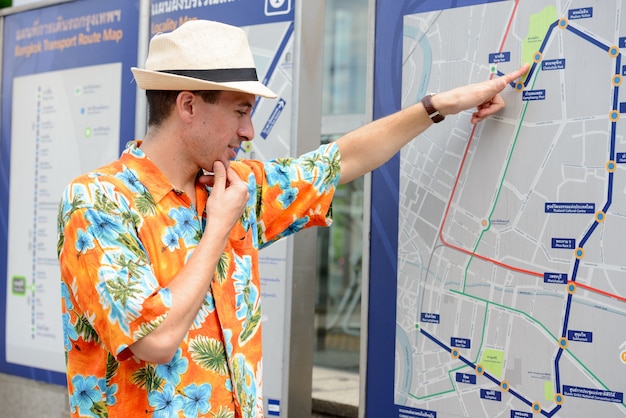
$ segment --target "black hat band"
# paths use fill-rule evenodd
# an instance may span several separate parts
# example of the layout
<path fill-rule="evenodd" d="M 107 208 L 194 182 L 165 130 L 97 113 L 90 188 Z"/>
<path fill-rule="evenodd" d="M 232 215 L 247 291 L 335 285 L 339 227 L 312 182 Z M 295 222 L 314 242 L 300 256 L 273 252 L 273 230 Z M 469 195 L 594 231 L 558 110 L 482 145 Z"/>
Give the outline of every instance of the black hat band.
<path fill-rule="evenodd" d="M 218 69 L 196 70 L 160 70 L 159 72 L 199 79 L 212 82 L 227 82 L 250 81 L 258 81 L 257 73 L 255 68 L 233 68 L 229 69 Z"/>

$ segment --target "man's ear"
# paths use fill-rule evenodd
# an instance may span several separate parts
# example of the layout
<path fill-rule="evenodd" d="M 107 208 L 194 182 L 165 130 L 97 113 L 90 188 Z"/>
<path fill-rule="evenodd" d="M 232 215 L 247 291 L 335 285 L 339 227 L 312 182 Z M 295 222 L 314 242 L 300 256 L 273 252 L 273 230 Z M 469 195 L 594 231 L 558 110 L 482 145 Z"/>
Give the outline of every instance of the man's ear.
<path fill-rule="evenodd" d="M 176 101 L 176 110 L 180 118 L 185 121 L 189 121 L 191 117 L 193 117 L 195 113 L 195 104 L 199 97 L 193 93 L 189 91 L 181 91 L 178 95 Z"/>

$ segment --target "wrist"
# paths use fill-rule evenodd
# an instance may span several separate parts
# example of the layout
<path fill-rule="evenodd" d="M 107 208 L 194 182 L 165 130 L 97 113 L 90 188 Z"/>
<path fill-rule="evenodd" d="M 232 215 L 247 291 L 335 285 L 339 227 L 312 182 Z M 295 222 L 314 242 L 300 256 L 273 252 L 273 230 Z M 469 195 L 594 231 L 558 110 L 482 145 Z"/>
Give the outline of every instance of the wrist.
<path fill-rule="evenodd" d="M 200 240 L 203 246 L 212 251 L 218 249 L 221 253 L 226 246 L 230 234 L 230 230 L 224 228 L 225 223 L 211 222 L 207 222 L 205 229 Z"/>
<path fill-rule="evenodd" d="M 429 93 L 420 100 L 426 112 L 431 120 L 435 123 L 439 123 L 445 119 L 445 115 L 441 111 L 440 102 L 438 101 L 439 97 L 433 93 Z"/>

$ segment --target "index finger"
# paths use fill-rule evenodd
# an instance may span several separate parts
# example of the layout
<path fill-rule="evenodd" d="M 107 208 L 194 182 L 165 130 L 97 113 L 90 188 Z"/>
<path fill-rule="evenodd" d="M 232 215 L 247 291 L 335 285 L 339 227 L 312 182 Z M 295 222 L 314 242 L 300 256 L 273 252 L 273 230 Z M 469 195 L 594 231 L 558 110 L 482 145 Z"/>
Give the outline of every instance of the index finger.
<path fill-rule="evenodd" d="M 530 64 L 526 63 L 523 66 L 518 69 L 503 75 L 501 78 L 502 78 L 505 83 L 505 86 L 510 83 L 519 78 L 525 74 L 526 74 L 530 67 Z"/>

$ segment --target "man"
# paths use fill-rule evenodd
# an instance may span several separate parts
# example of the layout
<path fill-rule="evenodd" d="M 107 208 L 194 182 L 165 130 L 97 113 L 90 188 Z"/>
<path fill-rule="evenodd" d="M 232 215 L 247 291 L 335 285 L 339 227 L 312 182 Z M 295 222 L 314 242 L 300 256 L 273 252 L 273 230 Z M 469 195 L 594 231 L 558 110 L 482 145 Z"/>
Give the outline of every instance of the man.
<path fill-rule="evenodd" d="M 151 41 L 145 69 L 132 68 L 138 86 L 146 91 L 149 108 L 148 132 L 143 140 L 131 142 L 119 160 L 74 180 L 64 192 L 59 211 L 59 257 L 61 265 L 64 331 L 70 404 L 73 416 L 168 416 L 258 417 L 263 415 L 261 391 L 261 321 L 258 249 L 304 228 L 331 224 L 329 209 L 336 185 L 356 178 L 383 164 L 409 141 L 430 126 L 438 117 L 478 107 L 471 120 L 476 123 L 504 107 L 498 92 L 527 70 L 526 66 L 504 77 L 440 93 L 393 115 L 380 119 L 302 157 L 269 162 L 233 161 L 236 149 L 255 135 L 250 115 L 257 95 L 273 99 L 276 95 L 259 82 L 244 31 L 218 22 L 189 21 L 171 33 L 156 35 Z"/>

